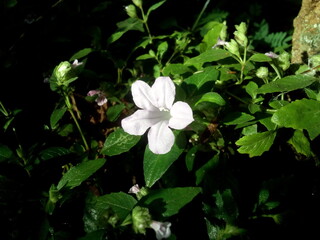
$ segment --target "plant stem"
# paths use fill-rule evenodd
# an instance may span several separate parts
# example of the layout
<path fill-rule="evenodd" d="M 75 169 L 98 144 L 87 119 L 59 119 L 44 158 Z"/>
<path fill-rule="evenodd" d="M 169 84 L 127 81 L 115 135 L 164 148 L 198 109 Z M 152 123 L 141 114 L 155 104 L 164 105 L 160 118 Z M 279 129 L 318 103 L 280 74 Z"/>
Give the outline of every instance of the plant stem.
<path fill-rule="evenodd" d="M 66 104 L 69 112 L 71 115 L 75 123 L 80 134 L 86 150 L 88 151 L 89 149 L 89 147 L 83 133 L 81 128 L 79 124 L 75 115 L 74 114 L 71 102 L 70 101 L 69 96 L 65 93 L 64 92 L 65 102 Z"/>
<path fill-rule="evenodd" d="M 207 0 L 202 9 L 195 22 L 192 27 L 191 31 L 193 32 L 197 26 L 199 21 L 201 18 L 203 14 L 211 0 Z"/>
<path fill-rule="evenodd" d="M 142 19 L 147 31 L 148 35 L 149 35 L 150 43 L 152 43 L 152 38 L 153 40 L 151 33 L 147 22 L 148 20 L 148 16 L 145 15 L 142 5 L 140 8 L 142 16 L 143 19 Z"/>

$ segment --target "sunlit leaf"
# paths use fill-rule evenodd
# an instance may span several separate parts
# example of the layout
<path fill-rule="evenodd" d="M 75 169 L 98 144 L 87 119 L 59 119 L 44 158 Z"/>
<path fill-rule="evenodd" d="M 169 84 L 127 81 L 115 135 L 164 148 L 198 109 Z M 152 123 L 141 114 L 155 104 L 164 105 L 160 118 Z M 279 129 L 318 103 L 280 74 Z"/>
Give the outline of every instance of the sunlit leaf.
<path fill-rule="evenodd" d="M 183 151 L 185 143 L 185 140 L 183 134 L 180 134 L 176 137 L 176 141 L 169 153 L 163 154 L 153 154 L 147 145 L 144 155 L 144 160 L 143 165 L 145 182 L 147 187 L 151 187 L 154 183 L 162 177 L 162 176 L 168 169 L 178 158 Z"/>
<path fill-rule="evenodd" d="M 250 157 L 261 156 L 264 152 L 269 150 L 273 143 L 276 136 L 276 131 L 266 131 L 268 132 L 263 132 L 245 136 L 239 139 L 236 143 L 236 144 L 241 147 L 237 151 L 244 154 L 249 154 Z"/>
<path fill-rule="evenodd" d="M 99 158 L 101 159 L 90 160 L 79 164 L 75 166 L 70 168 L 63 176 L 59 182 L 57 186 L 57 190 L 61 190 L 64 187 L 71 188 L 71 189 L 78 186 L 84 181 L 97 171 L 97 170 L 103 166 L 106 161 L 105 159 Z"/>
<path fill-rule="evenodd" d="M 267 93 L 280 92 L 286 92 L 304 88 L 310 85 L 316 81 L 318 79 L 314 77 L 306 75 L 291 75 L 274 81 L 263 85 L 257 90 L 257 93 L 261 93 L 263 94 Z"/>
<path fill-rule="evenodd" d="M 288 140 L 288 143 L 292 145 L 297 152 L 298 153 L 305 155 L 306 157 L 310 157 L 313 155 L 308 138 L 304 135 L 303 131 L 299 130 L 295 130 L 297 131 L 294 131 L 294 135 Z"/>
<path fill-rule="evenodd" d="M 235 125 L 244 123 L 254 119 L 254 116 L 251 115 L 243 112 L 232 112 L 226 116 L 223 120 L 223 123 L 226 125 Z"/>
<path fill-rule="evenodd" d="M 231 56 L 231 55 L 228 51 L 221 49 L 210 49 L 206 51 L 197 56 L 187 60 L 185 63 L 187 65 L 198 65 L 202 66 L 204 63 L 209 62 L 217 61 Z"/>
<path fill-rule="evenodd" d="M 64 115 L 67 110 L 67 108 L 65 107 L 61 107 L 63 108 L 56 109 L 53 111 L 50 117 L 50 123 L 51 129 L 55 129 L 57 126 L 57 124 Z"/>
<path fill-rule="evenodd" d="M 131 211 L 138 201 L 132 196 L 123 192 L 116 192 L 118 193 L 114 193 L 106 194 L 102 196 L 98 197 L 95 206 L 95 211 L 96 209 L 98 215 L 103 213 L 106 209 L 110 208 L 116 213 L 120 220 L 122 222 L 125 218 Z"/>
<path fill-rule="evenodd" d="M 258 53 L 253 55 L 247 60 L 251 61 L 249 60 L 256 62 L 267 62 L 272 61 L 272 59 L 264 54 Z"/>
<path fill-rule="evenodd" d="M 206 93 L 196 102 L 195 106 L 196 105 L 202 102 L 209 102 L 214 103 L 220 106 L 224 106 L 226 104 L 225 100 L 221 97 L 221 95 L 216 92 L 208 92 L 210 93 Z"/>
<path fill-rule="evenodd" d="M 74 54 L 70 59 L 70 61 L 73 61 L 77 59 L 80 59 L 86 56 L 92 52 L 94 50 L 91 48 L 85 48 L 81 50 Z"/>
<path fill-rule="evenodd" d="M 108 136 L 100 153 L 110 156 L 118 155 L 125 152 L 129 151 L 132 147 L 136 145 L 140 139 L 140 136 L 137 136 L 131 135 L 125 132 L 122 128 L 119 128 L 110 134 Z"/>
<path fill-rule="evenodd" d="M 154 4 L 149 8 L 147 12 L 147 16 L 149 16 L 150 13 L 158 8 L 164 3 L 167 1 L 165 0 L 159 2 L 155 4 Z"/>
<path fill-rule="evenodd" d="M 178 188 L 172 188 L 160 189 L 151 191 L 148 195 L 144 197 L 140 202 L 144 205 L 150 205 L 161 209 L 161 214 L 165 217 L 169 217 L 173 215 L 178 213 L 180 209 L 188 203 L 196 196 L 201 192 L 201 188 L 197 187 L 180 187 Z M 152 205 L 153 203 L 157 203 L 157 206 Z M 163 207 L 163 212 L 162 210 Z"/>
<path fill-rule="evenodd" d="M 313 139 L 317 137 L 320 133 L 320 121 L 319 123 L 320 115 L 320 102 L 318 101 L 307 99 L 303 99 L 301 100 L 297 100 L 291 103 L 286 105 L 278 110 L 272 117 L 272 121 L 278 125 L 282 127 L 291 128 L 300 130 L 304 129 L 308 131 L 310 138 Z"/>

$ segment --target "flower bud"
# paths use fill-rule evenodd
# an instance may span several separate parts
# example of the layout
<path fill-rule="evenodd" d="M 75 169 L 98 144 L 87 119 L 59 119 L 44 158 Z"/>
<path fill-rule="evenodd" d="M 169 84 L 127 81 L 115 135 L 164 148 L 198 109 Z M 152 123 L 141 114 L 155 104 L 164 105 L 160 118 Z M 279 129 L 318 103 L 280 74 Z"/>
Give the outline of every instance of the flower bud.
<path fill-rule="evenodd" d="M 146 208 L 142 208 L 144 207 L 136 206 L 132 211 L 132 222 L 135 233 L 139 233 L 144 234 L 146 233 L 146 228 L 150 226 L 151 222 L 151 215 L 149 214 L 149 210 Z"/>
<path fill-rule="evenodd" d="M 268 74 L 268 68 L 266 67 L 259 67 L 261 68 L 257 69 L 256 76 L 262 79 L 267 78 Z"/>
<path fill-rule="evenodd" d="M 142 6 L 142 0 L 132 0 L 132 1 L 137 7 L 141 8 Z"/>
<path fill-rule="evenodd" d="M 132 4 L 131 4 L 127 6 L 126 5 L 125 9 L 129 17 L 133 18 L 137 18 L 137 16 L 136 7 Z"/>
<path fill-rule="evenodd" d="M 63 61 L 65 62 L 61 62 L 54 70 L 53 74 L 57 81 L 58 85 L 60 85 L 65 81 L 68 79 L 68 74 L 69 72 L 72 68 L 71 64 L 67 61 Z"/>
<path fill-rule="evenodd" d="M 234 32 L 235 39 L 241 46 L 246 47 L 248 44 L 248 40 L 246 36 L 247 28 L 246 24 L 243 21 L 240 25 L 236 25 L 235 27 L 237 31 Z"/>
<path fill-rule="evenodd" d="M 285 71 L 286 70 L 290 67 L 290 54 L 284 51 L 284 52 L 281 53 L 277 59 L 280 67 Z"/>
<path fill-rule="evenodd" d="M 239 47 L 237 42 L 235 40 L 231 39 L 231 41 L 226 44 L 226 49 L 231 53 L 239 57 L 240 57 Z"/>

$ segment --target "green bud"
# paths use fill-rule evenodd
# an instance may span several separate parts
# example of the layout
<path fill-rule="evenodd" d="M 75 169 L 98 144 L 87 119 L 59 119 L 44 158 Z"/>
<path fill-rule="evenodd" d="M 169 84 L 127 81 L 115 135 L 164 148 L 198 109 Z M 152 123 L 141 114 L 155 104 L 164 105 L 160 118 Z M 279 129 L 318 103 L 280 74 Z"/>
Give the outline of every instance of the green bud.
<path fill-rule="evenodd" d="M 259 67 L 261 68 L 257 69 L 256 76 L 262 79 L 264 79 L 268 77 L 268 68 L 266 67 Z"/>
<path fill-rule="evenodd" d="M 287 52 L 285 51 L 281 53 L 277 59 L 278 61 L 279 66 L 285 71 L 286 70 L 290 67 L 290 54 Z"/>
<path fill-rule="evenodd" d="M 132 4 L 131 4 L 127 6 L 126 5 L 125 9 L 129 17 L 133 18 L 137 18 L 137 16 L 136 7 Z"/>
<path fill-rule="evenodd" d="M 151 222 L 151 216 L 148 209 L 138 206 L 132 210 L 132 222 L 135 233 L 139 233 L 144 234 L 146 233 L 146 228 L 148 228 L 150 226 Z"/>
<path fill-rule="evenodd" d="M 61 62 L 54 70 L 53 74 L 58 84 L 58 85 L 62 85 L 64 81 L 68 80 L 68 74 L 72 68 L 71 63 L 67 62 L 69 61 L 63 61 L 65 62 Z"/>
<path fill-rule="evenodd" d="M 233 39 L 231 39 L 230 42 L 229 41 L 226 45 L 226 49 L 231 53 L 239 57 L 240 57 L 239 47 L 237 42 Z"/>
<path fill-rule="evenodd" d="M 246 47 L 248 44 L 248 40 L 246 36 L 247 28 L 246 24 L 243 22 L 239 25 L 235 25 L 235 27 L 237 31 L 234 32 L 235 39 L 241 46 Z"/>
<path fill-rule="evenodd" d="M 62 195 L 61 194 L 57 189 L 55 185 L 51 185 L 50 189 L 49 190 L 49 198 L 50 202 L 54 203 L 54 204 L 58 202 L 58 200 L 62 198 Z"/>
<path fill-rule="evenodd" d="M 137 7 L 141 8 L 142 6 L 142 0 L 132 0 L 132 1 Z"/>
<path fill-rule="evenodd" d="M 143 197 L 147 195 L 149 192 L 148 188 L 144 187 L 142 187 L 139 192 L 138 191 L 136 195 L 139 201 L 142 197 Z"/>

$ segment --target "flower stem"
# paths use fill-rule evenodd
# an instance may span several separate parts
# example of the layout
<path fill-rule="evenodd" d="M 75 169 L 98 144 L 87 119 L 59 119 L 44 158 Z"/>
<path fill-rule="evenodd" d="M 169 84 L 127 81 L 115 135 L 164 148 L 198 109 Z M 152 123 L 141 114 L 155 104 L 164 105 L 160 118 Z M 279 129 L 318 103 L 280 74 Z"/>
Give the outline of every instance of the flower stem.
<path fill-rule="evenodd" d="M 152 43 L 153 38 L 150 31 L 147 21 L 148 21 L 148 16 L 145 15 L 142 5 L 140 8 L 142 16 L 142 20 L 144 24 L 148 34 L 149 35 L 150 43 Z"/>
<path fill-rule="evenodd" d="M 203 14 L 211 0 L 207 0 L 202 9 L 195 22 L 192 27 L 191 31 L 193 32 L 197 26 L 199 21 L 201 18 Z"/>
<path fill-rule="evenodd" d="M 80 134 L 86 150 L 88 151 L 89 149 L 89 147 L 83 133 L 81 128 L 73 111 L 72 105 L 70 101 L 69 96 L 66 94 L 64 94 L 65 100 L 65 102 L 67 106 L 68 110 L 71 115 Z"/>

